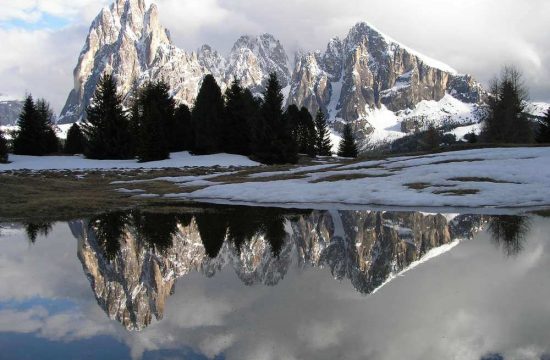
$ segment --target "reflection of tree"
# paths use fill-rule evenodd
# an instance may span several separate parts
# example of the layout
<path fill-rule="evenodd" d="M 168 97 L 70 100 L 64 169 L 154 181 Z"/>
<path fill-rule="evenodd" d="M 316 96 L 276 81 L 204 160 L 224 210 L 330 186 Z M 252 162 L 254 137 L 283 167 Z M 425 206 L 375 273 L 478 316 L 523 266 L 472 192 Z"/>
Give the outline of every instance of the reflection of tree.
<path fill-rule="evenodd" d="M 269 244 L 273 255 L 278 256 L 284 243 L 284 239 L 286 235 L 284 225 L 286 213 L 285 210 L 264 208 L 240 208 L 231 211 L 227 214 L 228 218 L 228 239 L 234 243 L 239 253 L 243 244 L 251 239 L 255 236 L 264 235 L 265 239 Z"/>
<path fill-rule="evenodd" d="M 524 244 L 526 235 L 530 228 L 530 222 L 528 217 L 522 216 L 503 215 L 499 216 L 492 216 L 489 221 L 489 225 L 488 229 L 492 236 L 493 240 L 497 246 L 502 246 L 505 252 L 508 256 L 512 256 L 516 255 L 522 251 Z"/>
<path fill-rule="evenodd" d="M 177 230 L 178 220 L 178 216 L 173 214 L 155 213 L 134 211 L 132 213 L 132 217 L 139 239 L 145 242 L 149 246 L 160 252 L 164 252 L 170 248 L 173 244 L 173 237 Z"/>
<path fill-rule="evenodd" d="M 227 232 L 227 219 L 224 214 L 216 213 L 199 213 L 195 217 L 201 239 L 205 248 L 206 254 L 211 258 L 216 258 L 225 240 Z"/>
<path fill-rule="evenodd" d="M 47 236 L 50 232 L 52 228 L 52 223 L 48 223 L 44 222 L 42 223 L 26 223 L 25 226 L 25 230 L 28 238 L 31 243 L 33 244 L 35 243 L 38 236 L 38 235 Z"/>
<path fill-rule="evenodd" d="M 226 239 L 232 242 L 239 254 L 244 243 L 262 235 L 269 244 L 273 255 L 278 256 L 284 243 L 286 234 L 284 224 L 288 216 L 288 211 L 280 209 L 236 207 L 228 208 L 212 208 L 202 209 L 195 214 L 191 213 L 158 213 L 136 210 L 111 212 L 99 215 L 90 220 L 89 225 L 94 231 L 99 244 L 109 260 L 113 260 L 120 248 L 120 241 L 126 231 L 132 229 L 136 232 L 136 237 L 146 245 L 158 251 L 165 252 L 173 245 L 173 239 L 178 230 L 178 224 L 184 227 L 188 226 L 195 220 L 207 255 L 212 258 L 217 257 Z M 49 232 L 49 225 L 37 225 L 29 225 L 29 237 L 35 239 L 38 231 Z"/>
<path fill-rule="evenodd" d="M 99 215 L 90 220 L 89 225 L 91 227 L 95 230 L 95 234 L 99 244 L 103 250 L 106 256 L 109 260 L 113 260 L 120 248 L 120 242 L 125 230 L 125 226 L 129 223 L 130 219 L 128 212 L 120 211 L 115 212 L 110 212 Z"/>
<path fill-rule="evenodd" d="M 273 256 L 278 257 L 284 244 L 284 241 L 286 234 L 284 226 L 284 218 L 281 216 L 274 216 L 268 220 L 263 223 L 263 229 L 265 233 L 265 238 L 270 245 Z"/>

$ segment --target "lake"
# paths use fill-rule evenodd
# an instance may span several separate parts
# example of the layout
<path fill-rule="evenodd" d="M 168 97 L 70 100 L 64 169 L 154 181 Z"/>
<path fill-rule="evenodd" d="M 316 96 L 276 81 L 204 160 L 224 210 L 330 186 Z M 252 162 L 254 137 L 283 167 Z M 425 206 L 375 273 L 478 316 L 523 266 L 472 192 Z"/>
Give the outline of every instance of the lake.
<path fill-rule="evenodd" d="M 0 234 L 0 359 L 449 359 L 550 359 L 550 219 L 533 215 L 489 215 L 361 210 L 311 210 L 193 205 L 176 210 L 140 210 L 118 211 L 66 222 L 1 223 Z"/>

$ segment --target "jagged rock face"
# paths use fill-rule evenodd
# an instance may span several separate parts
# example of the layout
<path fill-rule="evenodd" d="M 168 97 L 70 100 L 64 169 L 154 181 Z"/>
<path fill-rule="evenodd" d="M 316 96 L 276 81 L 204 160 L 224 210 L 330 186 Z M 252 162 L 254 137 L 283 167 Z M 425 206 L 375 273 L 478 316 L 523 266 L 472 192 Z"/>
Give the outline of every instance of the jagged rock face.
<path fill-rule="evenodd" d="M 0 126 L 12 126 L 16 124 L 18 120 L 19 115 L 23 107 L 24 102 L 15 100 L 11 100 L 1 101 L 0 99 Z"/>
<path fill-rule="evenodd" d="M 340 118 L 347 122 L 368 119 L 369 109 L 379 108 L 383 105 L 393 112 L 410 108 L 424 100 L 441 100 L 447 92 L 463 102 L 480 103 L 484 90 L 468 75 L 458 75 L 446 69 L 441 69 L 422 56 L 417 55 L 385 36 L 365 23 L 360 23 L 353 27 L 345 39 L 341 41 L 336 38 L 330 41 L 324 54 L 316 53 L 303 54 L 297 58 L 289 99 L 289 103 L 305 106 L 314 112 L 320 109 L 334 118 Z"/>
<path fill-rule="evenodd" d="M 108 8 L 104 8 L 93 22 L 74 72 L 74 86 L 61 113 L 60 123 L 67 123 L 77 121 L 84 115 L 99 79 L 105 73 L 112 73 L 117 83 L 118 90 L 129 103 L 135 90 L 146 81 L 164 79 L 170 86 L 173 95 L 177 102 L 192 105 L 197 94 L 203 77 L 207 74 L 213 74 L 223 90 L 235 78 L 242 80 L 243 84 L 256 92 L 260 91 L 269 73 L 276 72 L 283 86 L 287 86 L 289 82 L 288 58 L 281 44 L 273 36 L 265 34 L 257 38 L 241 37 L 234 46 L 227 59 L 205 44 L 198 52 L 188 53 L 174 46 L 166 29 L 161 26 L 158 19 L 158 8 L 153 4 L 147 9 L 144 0 L 118 0 Z"/>
<path fill-rule="evenodd" d="M 100 76 L 105 73 L 112 73 L 117 82 L 118 90 L 124 97 L 126 105 L 130 105 L 137 88 L 147 81 L 162 79 L 167 82 L 176 101 L 192 107 L 205 74 L 212 74 L 224 92 L 235 78 L 256 95 L 262 95 L 267 76 L 273 72 L 277 74 L 287 100 L 286 105 L 294 104 L 305 107 L 313 114 L 320 110 L 327 113 L 332 129 L 340 133 L 346 123 L 351 122 L 359 145 L 366 147 L 371 140 L 375 142 L 418 130 L 416 117 L 427 118 L 424 122 L 438 126 L 449 118 L 456 124 L 470 124 L 479 120 L 478 111 L 485 100 L 486 94 L 480 85 L 468 75 L 458 75 L 451 69 L 399 44 L 365 23 L 356 24 L 344 39 L 334 38 L 330 40 L 324 52 L 297 53 L 294 57 L 294 68 L 289 68 L 289 60 L 282 44 L 271 35 L 265 34 L 257 37 L 243 36 L 238 39 L 226 57 L 205 44 L 197 52 L 187 52 L 174 46 L 167 30 L 159 24 L 157 7 L 152 4 L 148 9 L 143 0 L 118 0 L 109 8 L 104 8 L 93 22 L 74 72 L 74 87 L 60 116 L 60 123 L 74 122 L 83 118 Z M 376 110 L 387 111 L 395 117 L 391 125 L 376 120 Z M 438 102 L 419 112 L 414 111 L 425 102 Z M 380 128 L 383 132 L 371 136 Z"/>
<path fill-rule="evenodd" d="M 192 220 L 188 226 L 179 225 L 170 248 L 162 252 L 157 252 L 139 241 L 140 236 L 132 226 L 127 226 L 115 257 L 108 261 L 97 239 L 94 227 L 84 221 L 71 223 L 72 232 L 79 240 L 78 256 L 88 277 L 98 303 L 112 319 L 119 321 L 129 330 L 141 330 L 150 324 L 153 318 L 162 319 L 166 299 L 173 293 L 176 279 L 196 270 L 210 278 L 226 266 L 231 266 L 245 285 L 263 284 L 269 286 L 275 285 L 284 278 L 294 260 L 299 267 L 328 267 L 336 279 L 348 279 L 358 292 L 367 294 L 372 292 L 413 262 L 421 259 L 429 251 L 451 242 L 458 238 L 471 238 L 483 222 L 479 216 L 460 216 L 450 220 L 441 215 L 428 215 L 420 213 L 398 213 L 355 211 L 314 211 L 308 214 L 286 219 L 284 240 L 276 257 L 263 233 L 257 233 L 238 248 L 229 241 L 225 241 L 217 257 L 212 259 L 207 256 L 196 222 Z"/>
<path fill-rule="evenodd" d="M 225 82 L 230 83 L 235 78 L 240 80 L 243 86 L 250 88 L 253 92 L 260 93 L 265 85 L 265 80 L 270 73 L 276 73 L 280 82 L 282 87 L 288 86 L 290 81 L 290 72 L 288 68 L 288 57 L 281 43 L 268 33 L 255 38 L 248 36 L 243 36 L 237 40 L 233 47 L 229 56 L 228 67 Z"/>

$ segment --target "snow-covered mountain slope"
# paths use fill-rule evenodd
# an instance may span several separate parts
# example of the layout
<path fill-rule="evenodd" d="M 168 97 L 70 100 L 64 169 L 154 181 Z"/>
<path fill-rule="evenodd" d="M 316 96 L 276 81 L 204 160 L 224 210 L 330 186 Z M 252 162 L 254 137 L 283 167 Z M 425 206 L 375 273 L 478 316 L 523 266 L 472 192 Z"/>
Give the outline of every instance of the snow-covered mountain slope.
<path fill-rule="evenodd" d="M 343 123 L 352 122 L 359 140 L 378 141 L 382 139 L 399 137 L 431 123 L 438 125 L 444 122 L 464 122 L 477 121 L 486 94 L 480 85 L 468 75 L 460 75 L 449 67 L 414 51 L 383 34 L 367 23 L 359 23 L 353 27 L 344 39 L 334 38 L 330 40 L 324 53 L 318 52 L 297 55 L 289 102 L 307 106 L 312 111 L 321 110 L 328 114 L 333 121 L 335 130 L 340 131 Z"/>
<path fill-rule="evenodd" d="M 6 95 L 0 94 L 0 126 L 11 126 L 16 124 L 19 115 L 22 109 L 23 105 L 23 101 Z"/>

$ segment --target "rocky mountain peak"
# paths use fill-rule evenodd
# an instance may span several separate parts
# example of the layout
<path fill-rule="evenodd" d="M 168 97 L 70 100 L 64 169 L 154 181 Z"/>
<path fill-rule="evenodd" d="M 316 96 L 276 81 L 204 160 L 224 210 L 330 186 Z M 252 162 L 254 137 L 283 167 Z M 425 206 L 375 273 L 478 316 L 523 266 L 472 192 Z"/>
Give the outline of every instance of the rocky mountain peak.
<path fill-rule="evenodd" d="M 206 44 L 195 53 L 189 53 L 173 45 L 168 32 L 160 23 L 157 5 L 146 6 L 144 0 L 117 0 L 108 8 L 104 8 L 93 22 L 74 72 L 74 87 L 61 114 L 61 124 L 82 119 L 101 75 L 107 72 L 114 74 L 119 92 L 129 100 L 133 91 L 145 81 L 160 79 L 167 81 L 177 102 L 192 105 L 197 95 L 203 76 L 213 74 L 223 91 L 236 78 L 258 96 L 262 93 L 266 79 L 271 72 L 277 73 L 288 103 L 307 107 L 313 114 L 320 110 L 327 114 L 333 128 L 338 132 L 346 122 L 352 122 L 359 141 L 365 140 L 377 130 L 383 135 L 408 132 L 397 129 L 407 121 L 418 122 L 415 117 L 428 117 L 428 122 L 441 122 L 456 118 L 460 121 L 473 119 L 478 107 L 482 105 L 485 93 L 481 86 L 470 76 L 457 74 L 454 70 L 397 42 L 365 22 L 356 23 L 343 39 L 336 37 L 329 40 L 324 51 L 296 52 L 294 69 L 290 68 L 288 55 L 280 41 L 268 33 L 257 36 L 243 35 L 235 42 L 228 56 L 224 56 Z M 435 109 L 417 116 L 417 108 Z M 390 120 L 381 123 L 380 116 Z"/>

